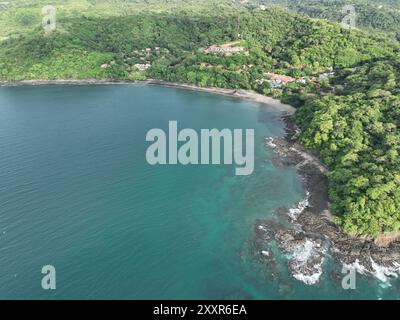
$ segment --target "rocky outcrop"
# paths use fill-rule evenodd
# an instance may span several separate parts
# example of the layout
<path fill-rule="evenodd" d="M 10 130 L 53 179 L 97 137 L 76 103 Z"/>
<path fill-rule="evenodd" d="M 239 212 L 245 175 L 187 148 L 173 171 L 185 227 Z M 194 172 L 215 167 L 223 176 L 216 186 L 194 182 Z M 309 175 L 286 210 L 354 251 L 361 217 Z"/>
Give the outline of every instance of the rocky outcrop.
<path fill-rule="evenodd" d="M 399 235 L 393 235 L 375 242 L 373 239 L 353 237 L 341 231 L 333 221 L 329 208 L 327 169 L 319 160 L 317 156 L 310 153 L 301 145 L 292 139 L 294 133 L 298 132 L 298 128 L 293 124 L 290 117 L 286 116 L 284 118 L 287 124 L 287 130 L 285 138 L 267 138 L 266 145 L 275 151 L 276 157 L 274 161 L 276 165 L 296 166 L 303 180 L 304 186 L 307 191 L 305 199 L 292 209 L 279 209 L 276 216 L 279 221 L 258 221 L 257 235 L 266 241 L 267 246 L 275 242 L 282 252 L 286 255 L 289 269 L 295 278 L 307 284 L 314 284 L 318 282 L 322 273 L 322 267 L 327 253 L 338 262 L 349 268 L 354 267 L 359 273 L 373 275 L 384 282 L 390 277 L 400 275 L 400 242 Z"/>

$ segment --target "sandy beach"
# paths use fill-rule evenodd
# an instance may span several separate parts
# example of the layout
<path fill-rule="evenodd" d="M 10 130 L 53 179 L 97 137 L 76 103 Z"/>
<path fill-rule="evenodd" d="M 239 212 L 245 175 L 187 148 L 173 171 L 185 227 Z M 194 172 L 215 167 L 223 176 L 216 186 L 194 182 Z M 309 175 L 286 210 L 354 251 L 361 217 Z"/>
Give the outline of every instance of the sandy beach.
<path fill-rule="evenodd" d="M 176 83 L 159 80 L 150 80 L 145 82 L 150 85 L 158 85 L 166 87 L 179 88 L 191 90 L 196 91 L 212 93 L 250 101 L 268 105 L 290 114 L 294 113 L 296 109 L 289 105 L 283 103 L 278 100 L 249 90 L 235 89 L 214 88 L 206 87 L 200 87 L 190 84 Z"/>
<path fill-rule="evenodd" d="M 0 86 L 30 86 L 53 85 L 101 85 L 124 84 L 134 84 L 149 85 L 183 89 L 201 92 L 206 92 L 254 102 L 267 105 L 289 114 L 293 114 L 295 112 L 295 108 L 289 105 L 283 103 L 278 100 L 249 90 L 217 88 L 213 87 L 200 87 L 190 84 L 170 82 L 161 80 L 154 80 L 152 79 L 140 81 L 116 80 L 108 80 L 88 79 L 86 80 L 32 80 L 10 81 L 0 81 Z"/>

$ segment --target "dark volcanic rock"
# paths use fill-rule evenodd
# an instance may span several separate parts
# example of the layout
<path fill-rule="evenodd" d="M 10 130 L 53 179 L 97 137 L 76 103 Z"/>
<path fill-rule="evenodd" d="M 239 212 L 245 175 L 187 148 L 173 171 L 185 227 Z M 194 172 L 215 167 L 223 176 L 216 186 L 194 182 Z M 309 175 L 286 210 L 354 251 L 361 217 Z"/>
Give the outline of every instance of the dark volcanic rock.
<path fill-rule="evenodd" d="M 288 258 L 288 265 L 294 277 L 308 284 L 313 284 L 319 281 L 326 252 L 330 252 L 331 256 L 342 264 L 351 265 L 358 264 L 365 268 L 364 272 L 376 274 L 379 268 L 381 279 L 385 278 L 385 274 L 390 276 L 400 272 L 400 241 L 395 241 L 386 247 L 380 247 L 371 239 L 353 237 L 342 232 L 333 221 L 329 210 L 328 181 L 326 176 L 327 168 L 321 164 L 318 158 L 309 152 L 301 145 L 292 139 L 294 133 L 299 130 L 293 123 L 290 117 L 285 116 L 284 120 L 287 126 L 285 138 L 268 138 L 266 144 L 274 150 L 277 155 L 274 164 L 295 166 L 303 179 L 304 187 L 308 191 L 306 209 L 299 206 L 302 210 L 297 209 L 298 213 L 282 208 L 277 211 L 277 217 L 282 223 L 274 221 L 267 221 L 257 222 L 258 229 L 256 235 L 262 234 L 264 239 L 271 241 L 276 241 L 279 247 Z"/>

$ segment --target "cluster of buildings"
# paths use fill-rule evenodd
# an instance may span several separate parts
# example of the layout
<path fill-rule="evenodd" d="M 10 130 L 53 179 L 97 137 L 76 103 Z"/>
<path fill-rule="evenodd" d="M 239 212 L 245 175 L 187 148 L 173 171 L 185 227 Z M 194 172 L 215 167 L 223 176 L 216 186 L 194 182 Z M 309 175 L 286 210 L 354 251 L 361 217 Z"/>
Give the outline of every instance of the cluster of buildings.
<path fill-rule="evenodd" d="M 152 66 L 151 65 L 150 63 L 145 63 L 147 64 L 136 64 L 135 63 L 134 68 L 137 70 L 141 72 L 143 72 Z"/>
<path fill-rule="evenodd" d="M 240 41 L 236 41 L 234 42 L 226 43 L 219 46 L 214 44 L 204 50 L 204 53 L 211 54 L 209 53 L 219 54 L 223 54 L 227 55 L 237 53 L 243 52 L 244 48 L 240 46 Z"/>
<path fill-rule="evenodd" d="M 112 66 L 110 65 L 114 65 L 117 63 L 115 61 L 111 61 L 111 63 L 109 64 L 106 63 L 101 65 L 100 67 L 103 69 L 107 69 L 108 68 Z"/>
<path fill-rule="evenodd" d="M 280 88 L 292 82 L 295 82 L 305 84 L 307 83 L 307 80 L 304 78 L 297 79 L 289 76 L 281 75 L 273 73 L 264 73 L 262 79 L 255 81 L 260 84 L 266 82 L 269 84 L 271 88 Z"/>
<path fill-rule="evenodd" d="M 304 77 L 300 78 L 296 78 L 284 75 L 281 75 L 273 73 L 264 73 L 262 79 L 256 80 L 257 84 L 262 84 L 266 81 L 270 86 L 272 88 L 280 88 L 287 85 L 288 84 L 294 82 L 302 84 L 306 84 L 308 80 L 309 81 L 315 84 L 318 80 L 322 80 L 327 79 L 335 75 L 335 72 L 333 72 L 333 68 L 331 68 L 326 72 L 321 74 L 317 77 L 313 77 L 307 78 Z"/>

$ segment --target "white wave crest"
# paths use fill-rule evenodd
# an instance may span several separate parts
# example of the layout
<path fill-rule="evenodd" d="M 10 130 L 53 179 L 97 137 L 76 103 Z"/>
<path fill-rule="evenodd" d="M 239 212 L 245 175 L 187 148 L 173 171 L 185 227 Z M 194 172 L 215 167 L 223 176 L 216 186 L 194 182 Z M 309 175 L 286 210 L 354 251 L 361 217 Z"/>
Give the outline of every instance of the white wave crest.
<path fill-rule="evenodd" d="M 355 269 L 358 274 L 364 275 L 368 275 L 368 274 L 373 276 L 380 281 L 387 284 L 390 286 L 389 282 L 390 278 L 395 278 L 399 277 L 400 273 L 400 263 L 395 262 L 390 266 L 386 266 L 377 264 L 370 256 L 371 267 L 367 267 L 361 264 L 358 259 L 353 263 L 350 264 L 342 263 L 346 269 Z"/>
<path fill-rule="evenodd" d="M 269 251 L 264 250 L 260 252 L 262 253 L 261 254 L 265 257 L 270 257 L 270 255 Z"/>
<path fill-rule="evenodd" d="M 292 275 L 294 278 L 308 285 L 313 285 L 319 282 L 319 280 L 322 274 L 322 271 L 310 275 L 306 275 L 301 273 Z"/>
<path fill-rule="evenodd" d="M 274 142 L 274 138 L 270 137 L 268 137 L 267 139 L 266 137 L 266 142 L 267 146 L 271 147 L 272 148 L 276 148 L 277 146 Z"/>
<path fill-rule="evenodd" d="M 289 217 L 293 220 L 297 220 L 298 216 L 309 206 L 309 202 L 310 194 L 307 190 L 306 195 L 306 197 L 301 201 L 298 203 L 296 207 L 289 209 L 288 213 Z"/>
<path fill-rule="evenodd" d="M 362 265 L 358 259 L 355 259 L 357 260 L 353 263 L 349 264 L 343 263 L 343 267 L 348 270 L 353 270 L 353 269 L 358 273 L 364 275 L 366 275 L 368 272 L 368 270 Z"/>
<path fill-rule="evenodd" d="M 400 273 L 400 264 L 395 262 L 391 267 L 388 267 L 377 264 L 372 258 L 370 258 L 373 271 L 371 273 L 378 279 L 383 282 L 387 282 L 391 277 L 398 277 Z"/>
<path fill-rule="evenodd" d="M 293 272 L 293 277 L 300 281 L 301 281 L 308 285 L 313 285 L 319 282 L 320 278 L 322 274 L 322 266 L 325 259 L 324 257 L 326 252 L 326 250 L 316 243 L 308 239 L 307 239 L 304 244 L 297 246 L 291 256 L 291 261 L 290 265 Z"/>

